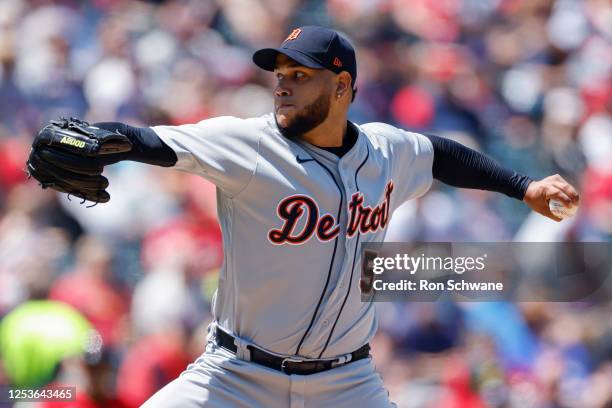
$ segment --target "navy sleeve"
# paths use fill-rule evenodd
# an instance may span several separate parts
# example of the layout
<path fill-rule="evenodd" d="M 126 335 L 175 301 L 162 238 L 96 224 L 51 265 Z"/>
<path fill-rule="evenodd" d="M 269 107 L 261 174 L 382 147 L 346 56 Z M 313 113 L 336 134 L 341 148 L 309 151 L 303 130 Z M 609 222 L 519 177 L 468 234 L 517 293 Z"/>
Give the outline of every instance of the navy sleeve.
<path fill-rule="evenodd" d="M 434 147 L 433 174 L 434 178 L 446 184 L 457 187 L 493 191 L 502 193 L 519 200 L 523 199 L 528 186 L 532 179 L 502 166 L 489 157 L 452 140 L 432 135 L 424 135 L 430 140 Z"/>
<path fill-rule="evenodd" d="M 105 165 L 114 163 L 125 160 L 129 160 L 166 167 L 172 167 L 177 161 L 177 157 L 174 151 L 159 138 L 159 136 L 149 127 L 141 128 L 131 126 L 118 122 L 99 122 L 92 125 L 99 128 L 112 131 L 116 131 L 128 137 L 133 145 L 132 150 L 126 153 L 110 155 L 107 157 L 100 156 L 99 158 Z"/>

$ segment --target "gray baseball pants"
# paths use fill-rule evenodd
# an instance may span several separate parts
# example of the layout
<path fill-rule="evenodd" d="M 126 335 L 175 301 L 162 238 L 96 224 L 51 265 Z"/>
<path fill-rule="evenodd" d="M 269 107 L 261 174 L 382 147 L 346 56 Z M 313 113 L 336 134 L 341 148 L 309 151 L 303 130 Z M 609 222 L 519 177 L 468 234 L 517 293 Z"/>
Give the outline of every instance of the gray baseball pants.
<path fill-rule="evenodd" d="M 396 407 L 389 400 L 388 392 L 383 386 L 381 377 L 376 371 L 371 357 L 311 375 L 288 375 L 255 363 L 239 359 L 232 353 L 209 341 L 204 353 L 177 378 L 153 395 L 142 407 L 149 408 L 168 408 L 172 407 L 189 408 L 257 408 L 316 408 L 320 407 L 349 408 L 379 408 Z"/>

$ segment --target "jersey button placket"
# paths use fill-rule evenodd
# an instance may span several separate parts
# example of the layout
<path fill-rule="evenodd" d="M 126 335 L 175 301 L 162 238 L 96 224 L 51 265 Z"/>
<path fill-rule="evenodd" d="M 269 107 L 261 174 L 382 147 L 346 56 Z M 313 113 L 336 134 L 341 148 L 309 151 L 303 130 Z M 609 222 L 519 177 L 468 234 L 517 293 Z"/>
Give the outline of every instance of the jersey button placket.
<path fill-rule="evenodd" d="M 347 195 L 349 201 L 354 194 L 359 193 L 357 186 L 356 175 L 354 170 L 351 175 L 346 181 L 347 191 Z M 353 253 L 358 242 L 359 232 L 358 232 L 350 238 L 346 240 L 345 245 L 347 254 L 353 254 Z M 353 283 L 350 280 L 350 271 L 342 281 L 341 288 L 345 288 Z M 347 268 L 354 268 L 353 261 L 353 256 L 347 257 Z M 347 209 L 348 212 L 348 206 Z"/>

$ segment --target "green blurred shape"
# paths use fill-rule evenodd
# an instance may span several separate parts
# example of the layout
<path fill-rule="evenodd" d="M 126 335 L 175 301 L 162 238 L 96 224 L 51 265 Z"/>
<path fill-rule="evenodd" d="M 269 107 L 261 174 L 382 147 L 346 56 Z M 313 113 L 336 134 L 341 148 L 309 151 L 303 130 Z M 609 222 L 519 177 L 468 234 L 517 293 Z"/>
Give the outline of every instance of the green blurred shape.
<path fill-rule="evenodd" d="M 4 364 L 5 370 L 13 386 L 22 387 L 39 387 L 46 384 L 52 380 L 57 366 L 64 358 L 83 354 L 86 350 L 92 328 L 91 324 L 74 308 L 64 303 L 44 300 L 25 302 L 6 315 L 0 323 L 0 356 Z"/>

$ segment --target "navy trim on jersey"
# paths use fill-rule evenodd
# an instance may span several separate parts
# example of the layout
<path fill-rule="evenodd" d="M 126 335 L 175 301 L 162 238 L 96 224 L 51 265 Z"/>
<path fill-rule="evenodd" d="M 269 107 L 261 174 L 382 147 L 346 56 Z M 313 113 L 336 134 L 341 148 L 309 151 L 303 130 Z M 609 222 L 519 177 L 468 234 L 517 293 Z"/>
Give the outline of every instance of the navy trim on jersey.
<path fill-rule="evenodd" d="M 357 239 L 355 247 L 350 277 L 348 285 L 348 289 L 335 321 L 331 329 L 330 333 L 323 349 L 319 354 L 318 358 L 320 358 L 326 350 L 330 341 L 341 314 L 350 294 L 352 286 L 352 281 L 353 277 L 356 258 L 356 254 L 359 246 L 360 232 L 357 232 Z M 369 157 L 369 149 L 368 144 L 366 139 L 367 156 L 364 160 L 356 170 L 355 175 L 355 183 L 357 190 L 359 190 L 357 181 L 357 177 L 359 172 L 363 166 L 367 161 Z"/>
<path fill-rule="evenodd" d="M 335 258 L 338 242 L 338 235 L 334 241 L 334 247 L 330 263 L 327 277 L 326 282 L 316 307 L 309 325 L 300 341 L 296 350 L 294 354 L 299 356 L 299 352 L 307 335 L 308 335 L 313 325 L 326 292 L 329 285 L 331 275 Z M 340 196 L 340 200 L 337 217 L 336 218 L 339 222 L 341 215 L 343 203 L 343 198 L 342 190 L 340 186 L 330 170 L 324 165 L 315 158 L 311 156 L 315 162 L 317 162 L 330 176 L 336 185 L 338 189 Z"/>
<path fill-rule="evenodd" d="M 367 154 L 365 159 L 364 160 L 357 169 L 355 173 L 355 177 L 354 177 L 356 188 L 359 192 L 358 180 L 357 182 L 357 176 L 359 172 L 363 166 L 367 161 L 369 157 L 369 147 L 367 141 L 367 139 L 365 145 L 366 143 Z"/>

